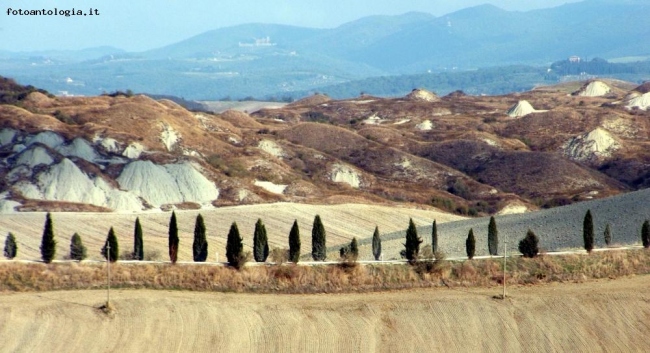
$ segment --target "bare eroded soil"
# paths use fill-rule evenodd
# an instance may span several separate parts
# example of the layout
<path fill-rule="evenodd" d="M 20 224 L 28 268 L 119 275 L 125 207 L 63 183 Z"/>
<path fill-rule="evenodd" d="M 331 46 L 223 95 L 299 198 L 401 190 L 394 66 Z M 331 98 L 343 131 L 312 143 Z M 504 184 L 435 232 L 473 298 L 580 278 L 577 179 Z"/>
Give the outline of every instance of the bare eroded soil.
<path fill-rule="evenodd" d="M 115 312 L 109 316 L 97 309 L 106 299 L 106 291 L 76 291 L 0 294 L 0 352 L 109 352 L 113 351 L 166 352 L 411 352 L 419 351 L 496 352 L 642 352 L 650 350 L 649 334 L 650 298 L 648 275 L 621 279 L 510 288 L 507 301 L 491 298 L 500 292 L 499 288 L 457 289 L 434 289 L 339 295 L 271 295 L 137 290 L 118 290 L 110 293 Z"/>

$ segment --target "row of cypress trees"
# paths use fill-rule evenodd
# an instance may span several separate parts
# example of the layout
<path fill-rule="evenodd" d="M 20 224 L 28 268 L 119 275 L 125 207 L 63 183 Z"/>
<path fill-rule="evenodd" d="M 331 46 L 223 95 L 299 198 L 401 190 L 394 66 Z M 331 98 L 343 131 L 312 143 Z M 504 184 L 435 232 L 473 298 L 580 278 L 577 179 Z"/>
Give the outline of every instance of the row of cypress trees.
<path fill-rule="evenodd" d="M 312 230 L 312 258 L 316 261 L 323 261 L 327 258 L 326 239 L 326 232 L 320 216 L 316 214 Z M 230 264 L 237 264 L 245 260 L 242 241 L 236 222 L 232 223 L 227 239 L 226 256 Z M 206 237 L 206 229 L 203 217 L 199 214 L 196 220 L 194 233 L 193 252 L 194 261 L 203 262 L 207 260 L 208 252 L 208 245 Z M 256 262 L 265 262 L 269 255 L 269 246 L 265 227 L 261 219 L 257 220 L 253 237 L 253 255 Z M 43 262 L 50 263 L 54 258 L 56 250 L 51 214 L 47 212 L 40 249 Z M 422 239 L 418 237 L 415 225 L 410 218 L 402 255 L 409 261 L 417 260 Z M 289 235 L 288 260 L 294 262 L 299 262 L 301 244 L 297 220 L 295 220 Z M 179 243 L 177 222 L 175 212 L 172 212 L 169 228 L 169 255 L 172 263 L 176 263 Z M 111 261 L 116 261 L 119 255 L 119 245 L 112 226 L 100 254 Z M 538 252 L 538 237 L 529 229 L 525 238 L 520 241 L 519 249 L 524 256 L 535 257 Z M 593 229 L 593 218 L 589 209 L 583 221 L 583 233 L 585 249 L 589 252 L 593 249 L 594 240 Z M 134 230 L 134 246 L 132 257 L 137 260 L 144 260 L 141 220 L 136 218 Z M 498 241 L 498 232 L 495 220 L 491 216 L 488 228 L 488 248 L 490 255 L 497 255 Z M 70 259 L 83 260 L 86 256 L 86 249 L 76 232 L 71 238 Z M 18 248 L 14 234 L 9 233 L 5 241 L 4 256 L 11 259 L 16 256 Z M 376 226 L 372 239 L 372 252 L 376 261 L 381 258 L 381 241 L 378 228 Z M 646 220 L 642 226 L 641 233 L 642 243 L 645 248 L 650 247 L 650 221 Z M 471 228 L 466 241 L 466 250 L 468 258 L 473 258 L 475 251 L 475 237 Z M 355 237 L 348 246 L 341 249 L 341 256 L 348 255 L 358 256 L 358 245 Z M 436 220 L 432 226 L 432 238 L 431 245 L 434 253 L 439 252 Z M 603 234 L 607 245 L 611 244 L 611 230 L 608 223 Z"/>

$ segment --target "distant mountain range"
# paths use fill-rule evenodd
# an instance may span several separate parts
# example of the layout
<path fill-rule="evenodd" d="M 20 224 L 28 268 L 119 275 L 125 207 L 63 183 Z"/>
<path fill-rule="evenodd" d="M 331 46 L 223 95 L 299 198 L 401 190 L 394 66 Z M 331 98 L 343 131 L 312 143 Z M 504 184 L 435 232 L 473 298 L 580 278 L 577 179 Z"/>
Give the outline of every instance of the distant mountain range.
<path fill-rule="evenodd" d="M 463 71 L 487 67 L 517 65 L 547 66 L 553 62 L 574 55 L 589 59 L 599 56 L 606 59 L 650 55 L 650 27 L 646 16 L 650 11 L 650 2 L 638 0 L 621 1 L 601 0 L 588 0 L 552 8 L 522 12 L 508 11 L 489 5 L 476 6 L 439 17 L 428 14 L 412 12 L 397 16 L 370 16 L 330 29 L 318 29 L 269 24 L 248 24 L 209 31 L 180 42 L 144 52 L 130 53 L 114 48 L 102 47 L 77 51 L 51 51 L 28 53 L 0 52 L 0 74 L 55 92 L 77 94 L 91 94 L 128 89 L 155 94 L 169 94 L 191 99 L 213 100 L 228 96 L 234 98 L 303 92 L 350 81 L 379 76 Z"/>

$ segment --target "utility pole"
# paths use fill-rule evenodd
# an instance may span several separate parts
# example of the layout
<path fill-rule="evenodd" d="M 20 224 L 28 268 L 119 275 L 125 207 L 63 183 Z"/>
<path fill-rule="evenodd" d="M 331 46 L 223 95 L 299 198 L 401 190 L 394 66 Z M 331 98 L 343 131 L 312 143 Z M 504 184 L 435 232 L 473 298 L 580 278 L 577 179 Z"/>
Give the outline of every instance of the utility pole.
<path fill-rule="evenodd" d="M 504 251 L 503 270 L 503 297 L 504 301 L 506 297 L 506 266 L 507 250 L 507 246 L 508 242 L 507 239 L 507 235 L 506 233 L 504 244 Z"/>
<path fill-rule="evenodd" d="M 110 251 L 110 243 L 111 242 L 107 241 L 107 254 L 106 252 L 107 258 L 107 302 L 106 306 L 110 308 L 110 264 L 111 260 Z"/>

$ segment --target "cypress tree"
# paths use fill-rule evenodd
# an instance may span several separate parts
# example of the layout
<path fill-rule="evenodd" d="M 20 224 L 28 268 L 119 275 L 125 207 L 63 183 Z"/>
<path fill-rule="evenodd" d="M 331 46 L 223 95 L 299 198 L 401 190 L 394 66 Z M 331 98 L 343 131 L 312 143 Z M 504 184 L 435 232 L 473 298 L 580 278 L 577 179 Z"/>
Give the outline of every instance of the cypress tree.
<path fill-rule="evenodd" d="M 236 222 L 233 222 L 230 228 L 227 238 L 226 251 L 226 255 L 229 265 L 239 269 L 243 264 L 243 248 L 242 239 L 239 232 Z"/>
<path fill-rule="evenodd" d="M 319 215 L 316 215 L 313 223 L 312 232 L 312 257 L 314 261 L 324 261 L 326 258 L 326 232 L 320 217 Z"/>
<path fill-rule="evenodd" d="M 437 225 L 436 220 L 434 220 L 432 226 L 432 243 L 431 241 L 432 247 L 432 252 L 434 253 L 438 251 L 438 242 Z"/>
<path fill-rule="evenodd" d="M 113 227 L 111 227 L 108 234 L 106 241 L 101 251 L 102 256 L 106 259 L 111 262 L 116 262 L 119 256 L 119 246 L 117 238 L 114 231 Z M 110 243 L 110 252 L 107 254 L 108 246 Z"/>
<path fill-rule="evenodd" d="M 256 262 L 265 262 L 269 254 L 269 250 L 267 234 L 265 227 L 261 219 L 258 219 L 255 225 L 254 236 L 254 241 L 253 250 L 254 258 Z"/>
<path fill-rule="evenodd" d="M 4 249 L 4 256 L 8 259 L 12 259 L 16 257 L 17 253 L 17 245 L 14 234 L 10 232 L 9 232 L 7 237 L 6 237 Z"/>
<path fill-rule="evenodd" d="M 380 235 L 378 230 L 378 226 L 377 225 L 373 234 L 372 243 L 372 247 L 373 255 L 376 261 L 379 261 L 381 256 L 381 242 Z"/>
<path fill-rule="evenodd" d="M 584 218 L 583 227 L 584 248 L 589 254 L 593 250 L 594 244 L 594 238 L 593 221 L 592 216 L 590 210 L 588 210 Z"/>
<path fill-rule="evenodd" d="M 138 216 L 135 221 L 134 232 L 134 245 L 133 256 L 134 260 L 138 260 L 142 261 L 144 259 L 143 242 L 143 237 L 141 224 Z"/>
<path fill-rule="evenodd" d="M 646 219 L 642 226 L 641 234 L 642 242 L 644 248 L 650 248 L 650 222 Z"/>
<path fill-rule="evenodd" d="M 519 250 L 523 255 L 525 257 L 533 258 L 537 255 L 539 251 L 538 246 L 538 238 L 532 230 L 528 229 L 526 236 L 520 241 L 518 246 Z"/>
<path fill-rule="evenodd" d="M 353 237 L 353 238 L 350 245 L 350 254 L 353 260 L 356 261 L 359 255 L 358 243 L 356 237 Z"/>
<path fill-rule="evenodd" d="M 86 247 L 83 245 L 82 240 L 78 233 L 74 233 L 71 239 L 70 248 L 70 257 L 72 260 L 81 261 L 85 259 L 87 255 L 86 252 Z"/>
<path fill-rule="evenodd" d="M 409 221 L 409 225 L 406 234 L 405 250 L 404 254 L 406 259 L 409 261 L 416 261 L 419 253 L 419 247 L 422 242 L 422 239 L 418 237 L 417 230 L 411 217 Z"/>
<path fill-rule="evenodd" d="M 468 259 L 472 260 L 475 254 L 475 239 L 472 228 L 471 227 L 466 240 L 466 251 Z"/>
<path fill-rule="evenodd" d="M 40 247 L 42 259 L 45 263 L 51 263 L 55 256 L 56 250 L 56 241 L 54 238 L 53 224 L 50 212 L 46 213 L 46 219 L 44 227 L 41 245 Z"/>
<path fill-rule="evenodd" d="M 489 254 L 493 256 L 497 255 L 498 253 L 498 232 L 495 220 L 493 216 L 490 219 L 488 229 L 488 246 Z"/>
<path fill-rule="evenodd" d="M 611 233 L 610 224 L 608 223 L 607 222 L 606 227 L 604 233 L 604 240 L 606 245 L 609 246 L 611 243 Z"/>
<path fill-rule="evenodd" d="M 301 246 L 299 230 L 297 220 L 295 220 L 290 232 L 289 237 L 289 261 L 294 263 L 298 263 L 300 255 Z"/>
<path fill-rule="evenodd" d="M 206 239 L 206 229 L 202 215 L 198 214 L 196 219 L 194 232 L 193 253 L 193 258 L 195 262 L 205 262 L 207 258 L 208 254 L 208 243 Z"/>
<path fill-rule="evenodd" d="M 178 230 L 176 216 L 174 210 L 170 219 L 169 230 L 169 242 L 168 240 L 169 248 L 169 255 L 171 263 L 174 264 L 177 262 L 178 249 L 179 243 Z"/>

